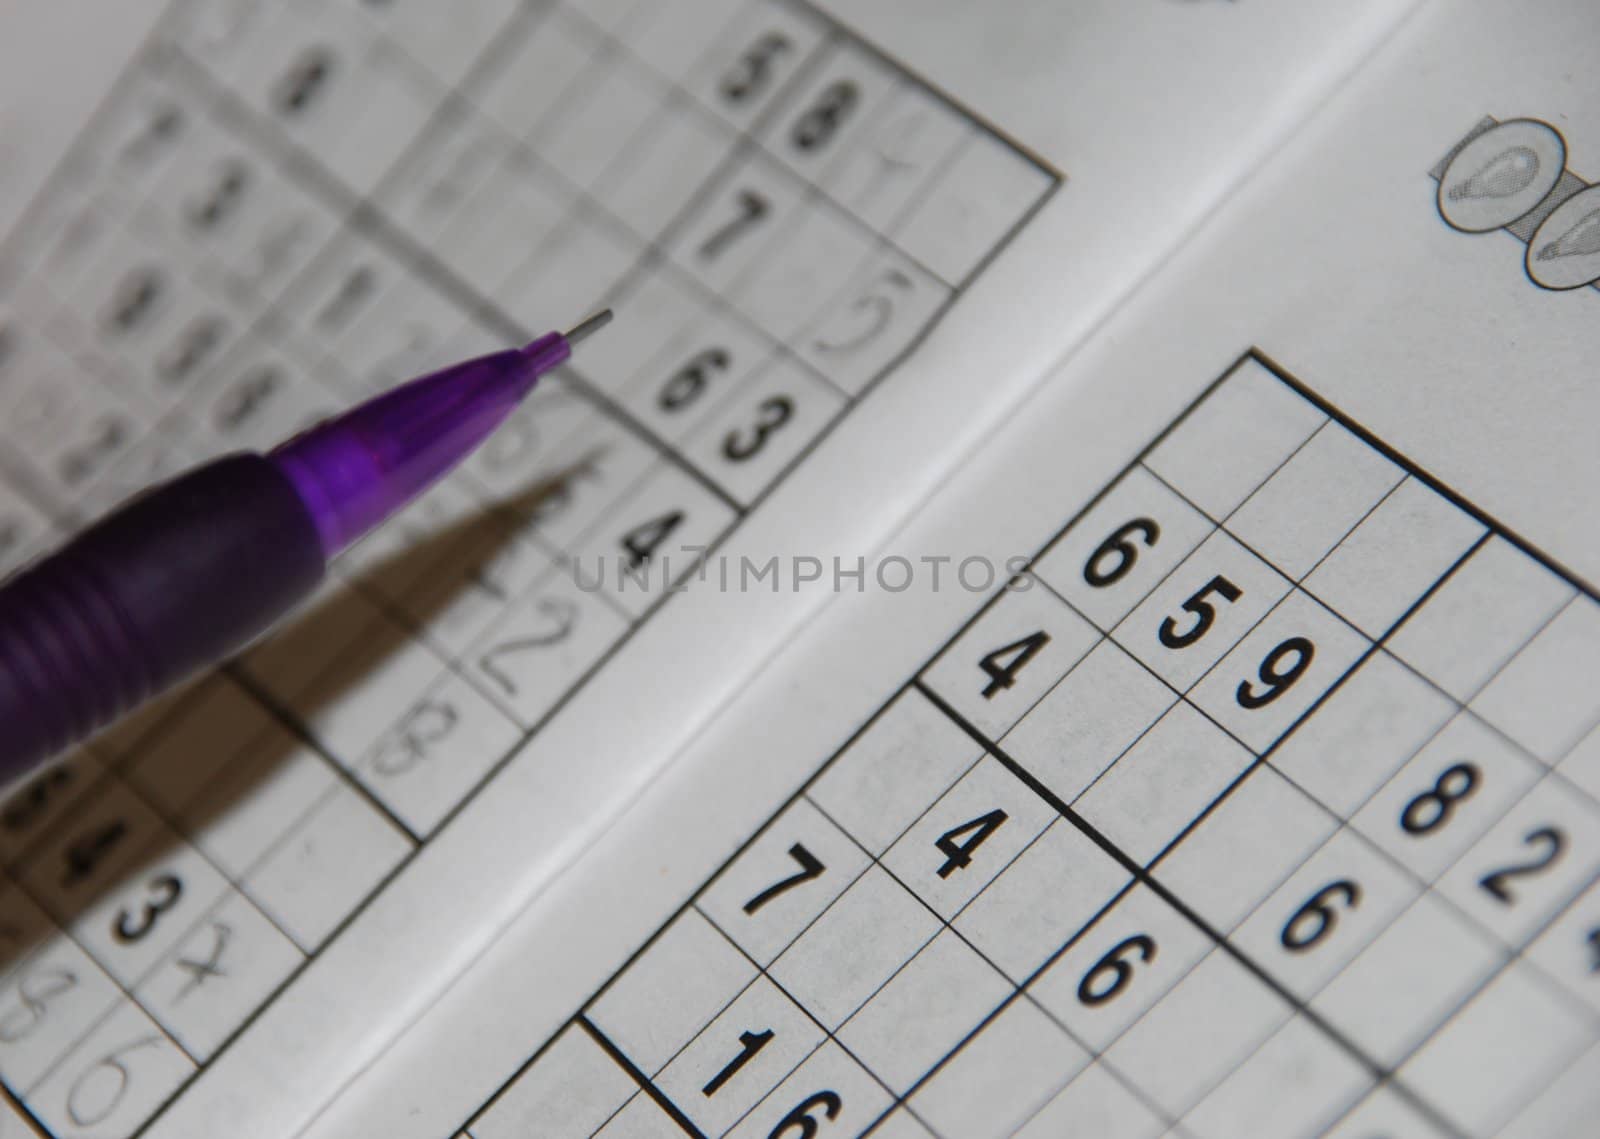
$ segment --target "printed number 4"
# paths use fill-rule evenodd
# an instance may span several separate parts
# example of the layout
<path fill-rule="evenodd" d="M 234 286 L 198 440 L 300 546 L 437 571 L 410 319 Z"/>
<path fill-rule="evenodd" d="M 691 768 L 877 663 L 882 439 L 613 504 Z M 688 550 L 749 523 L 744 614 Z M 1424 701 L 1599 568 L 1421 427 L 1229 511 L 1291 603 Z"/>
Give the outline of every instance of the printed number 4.
<path fill-rule="evenodd" d="M 1039 631 L 992 651 L 980 660 L 979 667 L 991 679 L 981 692 L 985 699 L 992 699 L 999 691 L 1013 687 L 1021 671 L 1050 641 L 1049 634 Z"/>

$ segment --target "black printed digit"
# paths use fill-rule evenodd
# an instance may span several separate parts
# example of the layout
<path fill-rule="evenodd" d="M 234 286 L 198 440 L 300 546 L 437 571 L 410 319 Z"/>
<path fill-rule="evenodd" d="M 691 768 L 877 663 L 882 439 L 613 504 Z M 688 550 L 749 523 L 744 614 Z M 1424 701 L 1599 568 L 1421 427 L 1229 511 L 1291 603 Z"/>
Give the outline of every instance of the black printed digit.
<path fill-rule="evenodd" d="M 819 1132 L 821 1125 L 815 1113 L 820 1109 L 823 1117 L 829 1121 L 836 1119 L 842 1107 L 842 1098 L 832 1090 L 815 1093 L 805 1099 L 781 1119 L 769 1134 L 768 1139 L 813 1139 Z"/>
<path fill-rule="evenodd" d="M 128 825 L 123 820 L 115 819 L 76 839 L 64 852 L 64 865 L 60 880 L 62 887 L 73 887 L 90 877 L 109 854 L 117 848 L 128 833 Z"/>
<path fill-rule="evenodd" d="M 705 260 L 715 260 L 742 235 L 755 228 L 770 210 L 770 203 L 764 195 L 752 189 L 743 189 L 737 194 L 736 201 L 737 211 L 734 217 L 707 237 L 698 250 L 699 257 Z"/>
<path fill-rule="evenodd" d="M 743 1031 L 740 1036 L 741 1051 L 702 1088 L 703 1096 L 712 1097 L 719 1091 L 774 1038 L 774 1033 L 771 1029 L 758 1032 Z"/>
<path fill-rule="evenodd" d="M 789 422 L 795 410 L 793 402 L 788 396 L 780 395 L 763 400 L 758 406 L 756 423 L 746 432 L 737 430 L 731 431 L 725 436 L 722 449 L 724 455 L 729 461 L 738 462 L 747 461 L 757 455 L 764 447 L 769 437 Z"/>
<path fill-rule="evenodd" d="M 657 402 L 662 411 L 674 412 L 684 409 L 700 398 L 714 374 L 726 373 L 731 364 L 730 354 L 723 348 L 710 348 L 697 353 L 669 378 L 658 393 Z"/>
<path fill-rule="evenodd" d="M 58 765 L 38 774 L 7 799 L 0 811 L 0 827 L 12 832 L 21 832 L 33 826 L 77 781 L 75 769 Z"/>
<path fill-rule="evenodd" d="M 991 699 L 1000 691 L 1014 686 L 1022 670 L 1051 640 L 1045 631 L 1038 631 L 1012 643 L 1000 647 L 985 655 L 979 662 L 979 668 L 990 678 L 981 694 L 987 699 Z"/>
<path fill-rule="evenodd" d="M 824 88 L 815 101 L 796 121 L 791 131 L 791 140 L 796 147 L 804 151 L 815 150 L 825 145 L 852 114 L 860 100 L 860 89 L 854 81 L 841 79 Z"/>
<path fill-rule="evenodd" d="M 1258 681 L 1263 686 L 1259 689 L 1249 680 L 1240 682 L 1236 692 L 1237 704 L 1248 710 L 1255 710 L 1272 703 L 1292 687 L 1308 669 L 1314 657 L 1314 644 L 1303 636 L 1294 636 L 1282 642 L 1269 653 L 1258 669 Z"/>
<path fill-rule="evenodd" d="M 744 51 L 721 79 L 717 89 L 729 103 L 742 104 L 760 95 L 770 85 L 776 63 L 794 47 L 789 38 L 781 32 L 771 31 L 761 35 Z"/>
<path fill-rule="evenodd" d="M 274 88 L 271 101 L 278 112 L 287 117 L 297 116 L 303 113 L 319 99 L 335 69 L 335 57 L 329 48 L 315 45 L 302 53 Z"/>
<path fill-rule="evenodd" d="M 658 549 L 685 520 L 686 516 L 683 511 L 674 510 L 636 526 L 623 535 L 620 543 L 628 556 L 628 569 L 636 571 L 652 558 Z"/>
<path fill-rule="evenodd" d="M 748 915 L 753 915 L 766 905 L 788 891 L 806 882 L 820 877 L 826 869 L 823 863 L 802 844 L 797 842 L 789 849 L 789 856 L 801 867 L 798 871 L 767 888 L 746 902 L 741 909 Z"/>
<path fill-rule="evenodd" d="M 1083 577 L 1087 584 L 1095 588 L 1106 588 L 1121 580 L 1136 566 L 1140 548 L 1130 539 L 1137 535 L 1145 547 L 1153 547 L 1159 540 L 1160 528 L 1154 520 L 1142 517 L 1124 524 L 1111 533 L 1095 550 L 1084 564 Z"/>
<path fill-rule="evenodd" d="M 161 915 L 172 909 L 181 899 L 183 892 L 182 882 L 176 875 L 162 874 L 152 879 L 147 886 L 149 897 L 141 906 L 137 914 L 127 908 L 122 908 L 113 924 L 113 933 L 117 941 L 128 944 L 142 940 L 155 926 Z"/>
<path fill-rule="evenodd" d="M 1077 995 L 1080 1002 L 1089 1007 L 1097 1007 L 1114 999 L 1124 991 L 1133 978 L 1135 957 L 1139 963 L 1152 963 L 1157 957 L 1158 945 L 1149 935 L 1137 934 L 1125 939 L 1113 947 L 1086 972 L 1079 985 Z"/>
<path fill-rule="evenodd" d="M 1199 641 L 1214 624 L 1217 614 L 1215 605 L 1208 599 L 1214 595 L 1231 604 L 1238 601 L 1242 595 L 1241 589 L 1222 575 L 1216 575 L 1182 604 L 1181 609 L 1195 618 L 1180 632 L 1176 619 L 1170 616 L 1164 619 L 1157 632 L 1161 643 L 1169 649 L 1183 649 Z"/>
<path fill-rule="evenodd" d="M 1513 905 L 1517 896 L 1512 888 L 1512 881 L 1518 878 L 1540 874 L 1552 867 L 1565 854 L 1567 843 L 1564 833 L 1555 827 L 1546 826 L 1537 828 L 1524 836 L 1523 844 L 1536 852 L 1529 860 L 1492 871 L 1479 879 L 1479 885 L 1502 904 Z"/>
<path fill-rule="evenodd" d="M 1280 941 L 1284 948 L 1292 952 L 1304 952 L 1314 947 L 1335 930 L 1339 912 L 1334 903 L 1338 902 L 1339 908 L 1352 909 L 1360 904 L 1361 890 L 1357 884 L 1347 879 L 1341 879 L 1321 888 L 1289 918 L 1280 933 Z"/>
<path fill-rule="evenodd" d="M 1402 810 L 1399 821 L 1404 832 L 1414 836 L 1426 835 L 1449 823 L 1458 804 L 1470 798 L 1480 786 L 1480 770 L 1470 761 L 1451 765 L 1438 776 L 1433 787 L 1413 797 Z"/>
<path fill-rule="evenodd" d="M 945 861 L 937 870 L 937 875 L 942 879 L 947 878 L 957 870 L 965 868 L 971 864 L 975 853 L 1008 819 L 1007 813 L 1000 809 L 995 809 L 947 831 L 936 840 L 935 846 L 945 857 Z"/>

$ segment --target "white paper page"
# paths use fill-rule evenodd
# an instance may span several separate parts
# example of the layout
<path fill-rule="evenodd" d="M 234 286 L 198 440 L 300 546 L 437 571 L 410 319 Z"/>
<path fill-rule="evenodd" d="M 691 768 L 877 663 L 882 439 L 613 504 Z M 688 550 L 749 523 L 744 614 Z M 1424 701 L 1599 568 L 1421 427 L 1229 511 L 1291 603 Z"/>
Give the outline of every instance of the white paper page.
<path fill-rule="evenodd" d="M 0 267 L 14 348 L 2 398 L 9 565 L 131 489 L 215 451 L 271 444 L 302 422 L 427 365 L 563 323 L 611 298 L 625 318 L 476 462 L 345 565 L 315 613 L 217 676 L 108 736 L 23 791 L 6 846 L 19 936 L 4 981 L 23 1017 L 17 1065 L 0 1073 L 42 1126 L 59 1132 L 284 1135 L 376 1055 L 654 775 L 828 593 L 818 588 L 739 600 L 703 589 L 653 615 L 660 595 L 583 593 L 562 562 L 668 537 L 653 560 L 722 540 L 725 555 L 864 549 L 922 499 L 1069 343 L 1096 324 L 1367 52 L 1408 5 L 1374 0 L 1334 15 L 1019 4 L 1001 15 L 1062 43 L 1061 67 L 1009 73 L 1010 42 L 973 51 L 958 19 L 930 39 L 922 7 L 865 9 L 876 45 L 822 13 L 787 4 L 588 5 L 338 6 L 184 3 L 171 10 L 14 234 Z M 1073 36 L 1085 29 L 1150 48 L 1138 66 L 1108 68 Z M 161 934 L 131 946 L 104 932 L 149 905 Z M 530 493 L 575 465 L 584 468 L 568 496 Z M 810 480 L 787 491 L 783 476 L 814 447 Z M 1041 119 L 1042 98 L 1072 108 Z"/>
<path fill-rule="evenodd" d="M 854 1135 L 887 1111 L 878 1135 L 1583 1135 L 1596 1109 L 1597 729 L 1600 456 L 1592 444 L 1597 290 L 1540 287 L 1558 265 L 1579 274 L 1585 155 L 1600 156 L 1589 5 L 1550 0 L 1526 6 L 1432 4 L 1139 298 L 1061 369 L 879 555 L 1004 558 L 1043 550 L 1032 590 L 986 599 L 957 588 L 843 596 L 312 1132 L 316 1134 L 785 1135 Z M 1181 606 L 1219 575 L 1242 590 L 1186 648 L 1161 644 L 1197 627 Z M 986 701 L 983 656 L 1042 630 L 1053 637 L 1001 684 Z M 452 1118 L 441 1106 L 519 1042 L 525 1066 Z M 1463 201 L 1512 227 L 1459 231 Z M 1540 121 L 1485 134 L 1485 118 Z M 572 992 L 594 993 L 566 1029 Z"/>

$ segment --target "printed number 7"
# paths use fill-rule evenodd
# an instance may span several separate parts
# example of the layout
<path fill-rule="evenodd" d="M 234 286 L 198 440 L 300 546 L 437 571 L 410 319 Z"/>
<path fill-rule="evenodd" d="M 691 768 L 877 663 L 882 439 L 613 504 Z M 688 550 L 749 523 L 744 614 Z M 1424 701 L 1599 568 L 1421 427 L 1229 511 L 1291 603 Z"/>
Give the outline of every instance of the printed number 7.
<path fill-rule="evenodd" d="M 796 842 L 787 852 L 801 868 L 797 873 L 779 881 L 746 902 L 742 908 L 747 915 L 753 915 L 767 904 L 788 891 L 823 874 L 826 868 L 803 844 Z"/>

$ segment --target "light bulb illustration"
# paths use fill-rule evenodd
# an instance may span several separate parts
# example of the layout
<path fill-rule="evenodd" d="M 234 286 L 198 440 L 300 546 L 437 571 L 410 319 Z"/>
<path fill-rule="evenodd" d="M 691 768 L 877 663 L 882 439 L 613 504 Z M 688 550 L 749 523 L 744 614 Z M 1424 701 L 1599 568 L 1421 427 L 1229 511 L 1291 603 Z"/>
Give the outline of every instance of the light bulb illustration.
<path fill-rule="evenodd" d="M 1527 118 L 1503 121 L 1478 131 L 1456 149 L 1438 175 L 1437 207 L 1444 221 L 1461 232 L 1485 233 L 1507 226 L 1530 213 L 1561 179 L 1565 164 L 1565 144 L 1560 134 L 1549 124 Z"/>
<path fill-rule="evenodd" d="M 1600 253 L 1600 207 L 1596 207 L 1585 214 L 1573 225 L 1554 239 L 1541 245 L 1534 256 L 1540 261 L 1550 261 L 1565 257 L 1582 256 Z"/>
<path fill-rule="evenodd" d="M 1505 150 L 1448 190 L 1449 200 L 1456 201 L 1485 198 L 1505 198 L 1519 193 L 1533 183 L 1539 172 L 1541 163 L 1536 152 L 1528 146 L 1515 146 Z"/>

